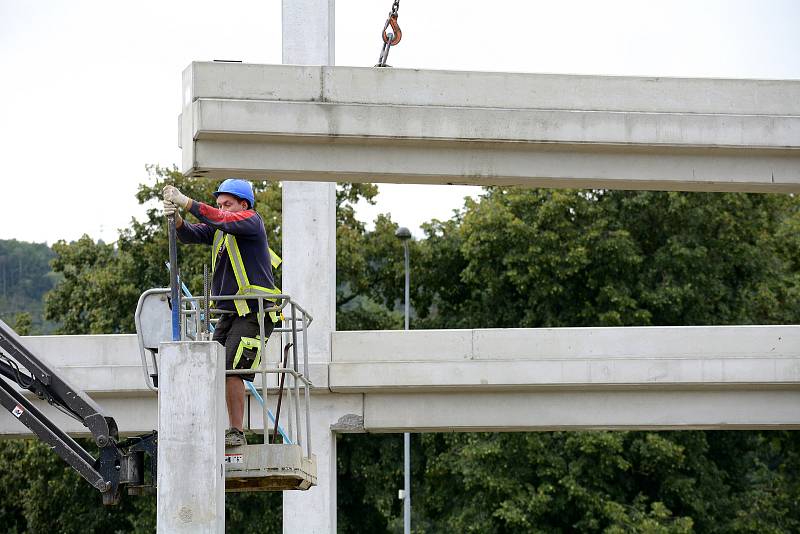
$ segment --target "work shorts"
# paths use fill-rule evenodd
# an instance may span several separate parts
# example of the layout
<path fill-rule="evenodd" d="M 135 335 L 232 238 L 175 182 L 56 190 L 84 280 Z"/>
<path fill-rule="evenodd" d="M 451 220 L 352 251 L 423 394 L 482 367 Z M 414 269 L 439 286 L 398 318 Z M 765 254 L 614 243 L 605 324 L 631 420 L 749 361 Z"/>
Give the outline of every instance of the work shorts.
<path fill-rule="evenodd" d="M 223 315 L 218 322 L 214 330 L 213 339 L 225 347 L 226 361 L 226 370 L 239 369 L 256 369 L 260 364 L 262 355 L 260 350 L 259 327 L 256 311 L 243 316 L 228 314 Z M 264 325 L 265 336 L 267 340 L 275 327 L 267 315 Z M 255 374 L 234 375 L 248 381 L 253 381 Z"/>

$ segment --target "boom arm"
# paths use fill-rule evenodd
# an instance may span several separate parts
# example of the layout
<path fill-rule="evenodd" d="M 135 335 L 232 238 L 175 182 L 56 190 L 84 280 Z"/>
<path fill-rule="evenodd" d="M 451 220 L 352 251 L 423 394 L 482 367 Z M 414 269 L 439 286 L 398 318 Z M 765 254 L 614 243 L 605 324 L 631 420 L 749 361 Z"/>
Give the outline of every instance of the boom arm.
<path fill-rule="evenodd" d="M 157 437 L 155 432 L 121 443 L 119 442 L 117 425 L 113 418 L 105 416 L 100 408 L 86 393 L 70 384 L 40 360 L 24 345 L 19 337 L 7 324 L 0 320 L 0 387 L 0 404 L 32 431 L 38 438 L 52 447 L 54 451 L 91 484 L 103 493 L 103 504 L 118 504 L 122 486 L 129 485 L 129 491 L 144 487 L 144 456 L 149 453 L 154 482 L 156 478 L 156 455 Z M 100 450 L 100 456 L 96 459 L 41 412 L 12 385 L 12 381 L 79 421 L 88 428 Z"/>

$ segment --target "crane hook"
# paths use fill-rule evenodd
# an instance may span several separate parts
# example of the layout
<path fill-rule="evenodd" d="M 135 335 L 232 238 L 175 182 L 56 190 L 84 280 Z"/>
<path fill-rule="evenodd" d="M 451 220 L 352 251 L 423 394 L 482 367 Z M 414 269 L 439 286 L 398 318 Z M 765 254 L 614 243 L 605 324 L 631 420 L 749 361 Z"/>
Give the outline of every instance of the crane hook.
<path fill-rule="evenodd" d="M 397 45 L 400 41 L 402 37 L 402 32 L 397 21 L 397 14 L 392 13 L 388 18 L 382 34 L 383 39 L 384 43 L 387 43 L 391 46 Z M 392 29 L 392 33 L 387 34 L 387 30 L 390 25 Z"/>

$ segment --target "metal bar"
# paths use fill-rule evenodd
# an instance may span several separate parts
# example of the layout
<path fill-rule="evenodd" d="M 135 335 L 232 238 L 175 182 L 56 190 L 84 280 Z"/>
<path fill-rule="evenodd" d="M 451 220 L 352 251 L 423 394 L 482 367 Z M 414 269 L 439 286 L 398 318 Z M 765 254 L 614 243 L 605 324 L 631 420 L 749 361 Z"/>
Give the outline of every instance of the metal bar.
<path fill-rule="evenodd" d="M 22 423 L 27 427 L 41 440 L 50 445 L 55 452 L 84 478 L 98 490 L 105 491 L 111 486 L 93 466 L 95 460 L 91 455 L 69 436 L 57 427 L 20 393 L 4 380 L 0 380 L 0 403 Z"/>
<path fill-rule="evenodd" d="M 204 271 L 203 278 L 204 284 L 203 288 L 204 310 L 204 329 L 205 339 L 211 339 L 210 332 L 211 332 L 210 323 L 210 283 L 208 269 L 208 265 L 204 263 Z"/>
<path fill-rule="evenodd" d="M 293 357 L 293 367 L 295 371 L 299 371 L 298 359 L 297 348 L 297 327 L 296 329 L 297 319 L 296 321 L 297 315 L 296 306 L 294 302 L 291 303 L 292 323 L 292 329 L 293 345 L 292 349 Z"/>
<path fill-rule="evenodd" d="M 52 371 L 30 353 L 8 325 L 0 319 L 0 348 L 12 358 L 22 365 L 40 382 L 45 385 L 50 384 Z"/>
<path fill-rule="evenodd" d="M 32 374 L 45 388 L 48 401 L 59 406 L 80 420 L 91 432 L 98 445 L 104 446 L 113 433 L 115 426 L 113 419 L 105 417 L 99 405 L 81 390 L 57 375 L 43 362 L 34 356 L 27 348 L 13 330 L 4 322 L 0 319 L 0 349 Z"/>
<path fill-rule="evenodd" d="M 295 410 L 294 414 L 297 428 L 297 443 L 301 445 L 303 444 L 301 423 L 300 418 L 299 389 L 299 383 L 296 376 L 292 375 L 294 395 L 293 403 Z M 293 362 L 293 368 L 295 372 L 299 372 L 297 348 L 298 339 L 297 332 L 297 311 L 295 303 L 290 302 L 292 318 L 292 332 L 293 344 L 292 348 Z"/>
<path fill-rule="evenodd" d="M 264 400 L 258 392 L 254 385 L 250 382 L 246 382 L 247 385 L 251 393 L 256 399 L 259 403 L 264 404 Z M 284 443 L 289 444 L 293 444 L 291 440 L 282 427 L 279 425 L 277 425 L 278 431 L 284 440 Z M 277 424 L 277 419 L 269 409 L 267 413 L 269 418 L 272 422 Z"/>
<path fill-rule="evenodd" d="M 278 395 L 276 411 L 275 433 L 273 437 L 273 442 L 277 436 L 278 424 L 277 419 L 279 419 L 283 393 L 285 378 L 285 374 L 282 373 L 279 378 Z M 287 345 L 283 351 L 283 361 L 282 366 L 285 368 L 287 364 L 288 356 L 288 351 L 289 347 Z"/>
<path fill-rule="evenodd" d="M 305 412 L 306 426 L 306 447 L 307 457 L 311 458 L 311 435 L 310 412 L 310 391 L 308 381 L 304 381 Z M 302 315 L 303 321 L 303 347 L 304 365 L 303 374 L 307 379 L 310 378 L 308 366 L 307 324 L 306 314 L 303 311 Z"/>
<path fill-rule="evenodd" d="M 410 465 L 410 433 L 404 433 L 404 500 L 403 504 L 404 510 L 404 533 L 410 533 L 411 519 L 411 488 Z"/>
<path fill-rule="evenodd" d="M 265 329 L 264 322 L 265 318 L 264 307 L 264 301 L 262 296 L 258 296 L 258 307 L 259 341 L 259 349 L 261 356 L 261 360 L 259 363 L 259 369 L 261 370 L 262 386 L 264 401 L 261 406 L 262 408 L 262 422 L 264 439 L 264 443 L 268 443 L 269 437 L 267 407 L 267 374 L 264 370 L 267 355 L 266 350 Z"/>
<path fill-rule="evenodd" d="M 293 406 L 291 400 L 291 392 L 289 392 L 289 401 L 287 406 L 288 411 L 286 419 L 290 435 L 296 444 L 297 442 L 297 433 L 295 429 L 293 413 Z M 290 322 L 290 318 L 286 318 L 287 328 L 283 335 L 285 341 L 284 346 L 291 342 L 291 327 L 289 326 Z M 277 370 L 277 372 L 288 372 L 286 368 L 281 370 Z"/>
<path fill-rule="evenodd" d="M 292 375 L 294 388 L 294 397 L 293 401 L 296 408 L 295 415 L 297 427 L 297 443 L 302 447 L 304 444 L 304 439 L 302 434 L 302 430 L 300 418 L 300 401 L 299 386 L 300 382 L 295 375 Z"/>
<path fill-rule="evenodd" d="M 187 309 L 191 315 L 192 313 L 194 320 L 194 330 L 195 334 L 194 339 L 197 341 L 201 341 L 205 340 L 203 327 L 201 313 L 198 307 L 191 306 L 192 303 L 188 303 L 190 304 Z"/>
<path fill-rule="evenodd" d="M 170 270 L 170 281 L 172 312 L 172 341 L 180 341 L 181 337 L 180 312 L 181 307 L 178 280 L 177 245 L 176 230 L 176 223 L 174 215 L 167 217 L 168 221 L 169 254 Z"/>
<path fill-rule="evenodd" d="M 404 242 L 404 259 L 405 281 L 405 291 L 404 320 L 405 330 L 409 330 L 410 310 L 410 298 L 409 300 L 410 288 L 409 249 L 408 238 Z"/>
<path fill-rule="evenodd" d="M 156 293 L 166 293 L 170 290 L 159 288 L 153 288 L 144 291 L 138 300 L 134 318 L 138 344 L 139 346 L 145 382 L 150 390 L 156 392 L 157 390 L 154 384 L 152 383 L 153 377 L 150 376 L 149 369 L 146 358 L 143 335 L 142 333 L 141 316 L 142 309 L 145 298 L 150 295 Z M 154 374 L 157 375 L 158 371 L 156 365 L 155 358 L 153 359 L 154 367 Z"/>
<path fill-rule="evenodd" d="M 410 534 L 411 524 L 411 488 L 410 465 L 410 433 L 406 432 L 404 435 L 404 500 L 403 504 L 404 512 L 404 534 Z M 405 275 L 404 298 L 404 328 L 407 332 L 410 327 L 410 271 L 409 248 L 409 239 L 404 239 L 404 267 Z"/>
<path fill-rule="evenodd" d="M 297 372 L 290 368 L 284 369 L 278 368 L 273 369 L 267 369 L 266 372 L 272 374 L 286 374 L 291 375 L 296 378 L 302 383 L 306 383 L 310 386 L 314 385 L 308 380 L 299 372 Z M 232 375 L 237 375 L 252 374 L 254 370 L 250 369 L 239 369 L 235 370 L 226 370 L 226 374 Z"/>

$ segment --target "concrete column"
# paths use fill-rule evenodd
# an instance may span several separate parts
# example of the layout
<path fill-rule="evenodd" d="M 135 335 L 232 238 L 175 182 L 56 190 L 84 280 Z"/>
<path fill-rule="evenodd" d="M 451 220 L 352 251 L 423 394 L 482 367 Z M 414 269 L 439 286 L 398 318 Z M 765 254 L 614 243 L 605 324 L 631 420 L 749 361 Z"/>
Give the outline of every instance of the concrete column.
<path fill-rule="evenodd" d="M 317 475 L 318 485 L 305 491 L 285 491 L 283 501 L 283 532 L 288 534 L 301 532 L 305 533 L 326 534 L 336 532 L 336 439 L 330 428 L 329 409 L 322 409 L 320 396 L 315 396 L 312 414 L 312 447 L 317 460 Z M 325 396 L 328 402 L 335 400 L 330 396 Z"/>
<path fill-rule="evenodd" d="M 335 328 L 336 249 L 335 242 L 335 183 L 283 182 L 283 246 L 282 289 L 298 301 L 315 318 L 308 337 L 310 361 L 328 363 L 331 357 L 330 345 L 331 333 Z M 292 491 L 284 492 L 283 517 L 283 532 L 332 533 L 336 532 L 336 462 L 335 441 L 329 427 L 330 422 L 321 416 L 322 412 L 313 406 L 313 450 L 318 462 L 318 486 L 306 492 Z M 283 48 L 283 64 L 318 65 L 332 65 L 334 61 L 334 0 L 282 0 Z"/>
<path fill-rule="evenodd" d="M 313 316 L 314 322 L 309 331 L 309 356 L 311 361 L 326 363 L 330 361 L 330 333 L 335 330 L 336 250 L 335 204 L 336 200 L 335 183 L 303 182 L 283 182 L 283 244 L 282 290 L 289 294 Z M 334 0 L 283 0 L 282 9 L 283 35 L 283 64 L 333 65 L 334 60 Z"/>
<path fill-rule="evenodd" d="M 331 358 L 331 333 L 335 328 L 336 251 L 335 238 L 335 183 L 293 182 L 283 182 L 283 242 L 282 291 L 288 294 L 313 316 L 313 323 L 308 330 L 309 358 L 311 362 L 328 363 Z"/>
<path fill-rule="evenodd" d="M 159 425 L 157 495 L 157 533 L 174 534 L 225 533 L 224 489 L 225 485 L 223 460 L 224 452 L 224 426 L 227 420 L 224 392 L 224 348 L 216 342 L 173 342 L 160 344 L 158 413 Z"/>
<path fill-rule="evenodd" d="M 334 0 L 282 0 L 282 63 L 300 65 L 333 65 L 335 41 L 334 36 L 334 26 L 335 4 Z"/>
<path fill-rule="evenodd" d="M 313 396 L 312 435 L 312 447 L 317 460 L 318 485 L 306 491 L 284 491 L 283 510 L 283 533 L 299 533 L 334 534 L 336 530 L 336 500 L 337 490 L 336 467 L 336 441 L 332 426 L 339 426 L 340 421 L 358 420 L 358 429 L 363 430 L 363 396 L 359 394 L 346 395 L 334 394 L 325 394 Z M 350 432 L 359 430 L 347 426 L 343 431 Z"/>

